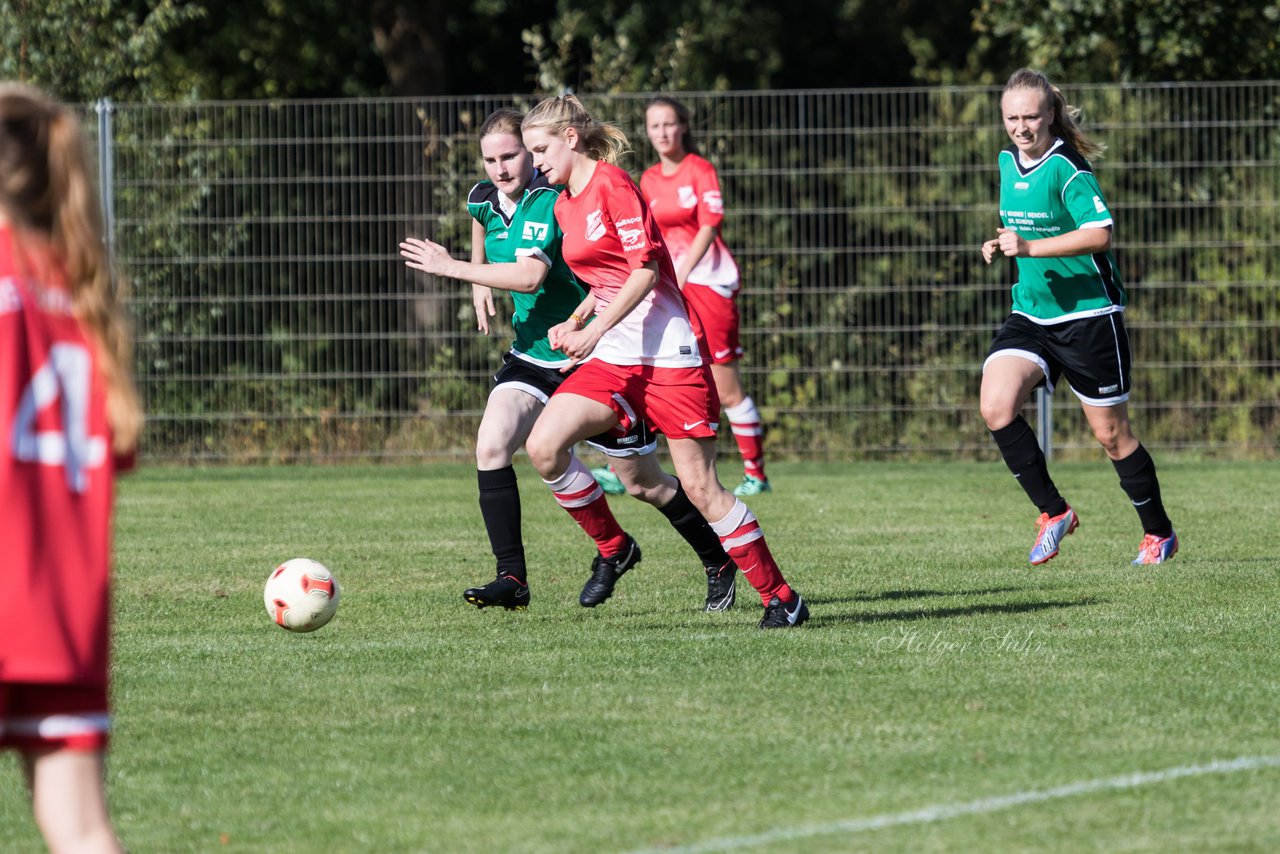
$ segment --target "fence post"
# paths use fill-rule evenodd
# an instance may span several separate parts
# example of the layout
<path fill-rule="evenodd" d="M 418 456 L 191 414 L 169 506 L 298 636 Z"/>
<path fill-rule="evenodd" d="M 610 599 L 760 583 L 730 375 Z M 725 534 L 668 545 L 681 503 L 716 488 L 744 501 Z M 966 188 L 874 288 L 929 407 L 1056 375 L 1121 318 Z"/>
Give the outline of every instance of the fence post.
<path fill-rule="evenodd" d="M 95 104 L 98 126 L 98 152 L 99 188 L 104 221 L 104 236 L 109 261 L 113 260 L 115 252 L 114 179 L 113 157 L 114 153 L 112 119 L 114 107 L 109 98 L 100 98 Z"/>
<path fill-rule="evenodd" d="M 1036 389 L 1036 405 L 1037 409 L 1036 418 L 1036 430 L 1041 450 L 1047 462 L 1051 456 L 1052 446 L 1052 409 L 1051 396 L 1043 385 Z"/>

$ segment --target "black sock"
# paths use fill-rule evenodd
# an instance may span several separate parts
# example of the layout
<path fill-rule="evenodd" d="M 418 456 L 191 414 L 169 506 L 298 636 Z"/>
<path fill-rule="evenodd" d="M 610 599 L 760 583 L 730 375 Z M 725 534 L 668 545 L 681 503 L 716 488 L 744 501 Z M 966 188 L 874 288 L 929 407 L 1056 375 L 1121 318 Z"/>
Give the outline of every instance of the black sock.
<path fill-rule="evenodd" d="M 1163 506 L 1154 461 L 1144 447 L 1140 443 L 1137 450 L 1122 460 L 1111 460 L 1120 480 L 1120 485 L 1129 497 L 1138 514 L 1145 533 L 1165 538 L 1172 534 L 1172 525 Z"/>
<path fill-rule="evenodd" d="M 1012 423 L 991 433 L 1006 464 L 1032 502 L 1043 513 L 1054 517 L 1068 510 L 1068 505 L 1059 493 L 1048 473 L 1046 461 L 1033 431 L 1020 414 Z"/>
<path fill-rule="evenodd" d="M 511 575 L 521 581 L 526 581 L 526 568 L 521 529 L 521 508 L 516 475 L 511 465 L 497 470 L 478 470 L 479 502 L 483 519 L 497 563 L 497 576 Z"/>
<path fill-rule="evenodd" d="M 667 518 L 678 533 L 685 539 L 698 555 L 704 566 L 723 567 L 730 559 L 723 547 L 718 536 L 711 528 L 706 520 L 689 499 L 682 486 L 677 481 L 677 491 L 675 497 L 665 505 L 658 509 Z"/>

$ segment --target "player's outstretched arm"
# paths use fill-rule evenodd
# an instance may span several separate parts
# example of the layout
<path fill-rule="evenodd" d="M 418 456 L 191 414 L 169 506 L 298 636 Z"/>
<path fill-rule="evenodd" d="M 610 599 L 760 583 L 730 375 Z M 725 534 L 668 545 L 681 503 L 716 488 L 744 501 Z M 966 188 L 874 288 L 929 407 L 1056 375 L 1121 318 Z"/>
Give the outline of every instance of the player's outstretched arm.
<path fill-rule="evenodd" d="M 531 255 L 518 257 L 515 262 L 477 264 L 452 258 L 444 247 L 426 239 L 407 237 L 400 244 L 400 252 L 409 268 L 435 275 L 469 282 L 475 285 L 531 294 L 539 289 L 549 270 L 548 264 Z"/>

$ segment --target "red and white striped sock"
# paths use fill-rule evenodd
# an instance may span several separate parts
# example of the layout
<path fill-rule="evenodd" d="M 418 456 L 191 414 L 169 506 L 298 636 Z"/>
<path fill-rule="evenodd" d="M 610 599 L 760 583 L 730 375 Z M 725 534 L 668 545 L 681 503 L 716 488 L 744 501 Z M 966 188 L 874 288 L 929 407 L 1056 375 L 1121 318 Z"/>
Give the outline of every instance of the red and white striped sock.
<path fill-rule="evenodd" d="M 571 457 L 570 464 L 565 473 L 554 481 L 544 481 L 552 491 L 556 500 L 595 542 L 598 550 L 604 557 L 611 557 L 619 553 L 626 544 L 626 535 L 612 513 L 604 493 L 586 466 L 577 457 Z"/>
<path fill-rule="evenodd" d="M 725 408 L 724 412 L 730 424 L 731 429 L 743 460 L 745 473 L 761 480 L 765 480 L 765 465 L 762 438 L 763 430 L 759 412 L 751 398 L 747 396 L 737 405 Z"/>
<path fill-rule="evenodd" d="M 755 516 L 741 500 L 736 500 L 732 509 L 723 519 L 708 523 L 720 538 L 724 548 L 734 560 L 747 580 L 760 595 L 763 604 L 767 605 L 772 598 L 776 597 L 785 602 L 792 602 L 796 596 L 785 580 L 765 541 L 763 533 Z"/>

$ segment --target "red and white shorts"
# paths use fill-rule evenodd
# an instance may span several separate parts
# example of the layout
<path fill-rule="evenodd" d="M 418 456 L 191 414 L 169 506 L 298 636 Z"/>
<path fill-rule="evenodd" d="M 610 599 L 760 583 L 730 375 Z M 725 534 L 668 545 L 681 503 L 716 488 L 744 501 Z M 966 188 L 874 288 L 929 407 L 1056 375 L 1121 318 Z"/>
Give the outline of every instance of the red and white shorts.
<path fill-rule="evenodd" d="M 574 394 L 608 405 L 619 417 L 618 431 L 624 432 L 643 420 L 670 439 L 715 437 L 718 424 L 720 404 L 708 366 L 676 368 L 666 368 L 643 365 L 616 365 L 592 359 L 578 367 L 557 389 L 555 394 Z"/>
<path fill-rule="evenodd" d="M 703 354 L 716 364 L 729 363 L 740 359 L 743 353 L 739 335 L 740 318 L 736 298 L 726 298 L 709 286 L 687 283 L 682 292 L 684 296 L 692 325 L 700 343 L 705 342 L 709 352 Z"/>
<path fill-rule="evenodd" d="M 46 748 L 98 752 L 105 750 L 108 739 L 109 719 L 107 689 L 105 685 L 91 686 L 0 682 L 0 748 L 11 748 L 25 751 Z"/>

